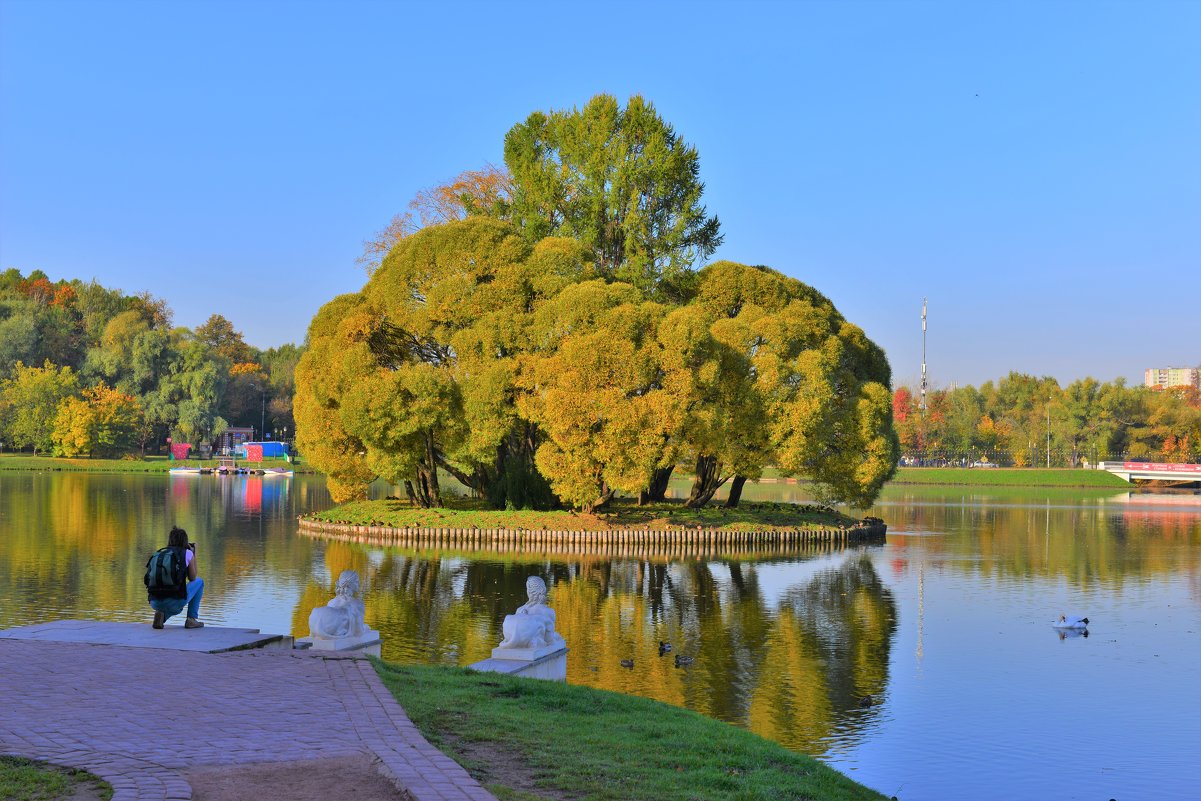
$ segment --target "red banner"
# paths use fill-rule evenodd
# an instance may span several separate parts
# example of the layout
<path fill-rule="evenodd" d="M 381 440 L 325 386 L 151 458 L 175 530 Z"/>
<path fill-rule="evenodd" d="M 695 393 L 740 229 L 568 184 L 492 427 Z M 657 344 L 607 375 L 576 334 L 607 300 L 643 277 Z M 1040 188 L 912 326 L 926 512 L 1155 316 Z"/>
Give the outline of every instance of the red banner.
<path fill-rule="evenodd" d="M 1128 461 L 1123 464 L 1124 469 L 1136 471 L 1173 472 L 1201 472 L 1201 464 L 1167 463 L 1133 462 Z"/>
<path fill-rule="evenodd" d="M 245 460 L 251 462 L 263 462 L 263 446 L 260 444 L 245 444 L 245 451 L 246 455 Z"/>
<path fill-rule="evenodd" d="M 188 458 L 191 447 L 192 447 L 190 443 L 172 443 L 170 446 L 171 456 L 173 460 L 185 460 Z"/>

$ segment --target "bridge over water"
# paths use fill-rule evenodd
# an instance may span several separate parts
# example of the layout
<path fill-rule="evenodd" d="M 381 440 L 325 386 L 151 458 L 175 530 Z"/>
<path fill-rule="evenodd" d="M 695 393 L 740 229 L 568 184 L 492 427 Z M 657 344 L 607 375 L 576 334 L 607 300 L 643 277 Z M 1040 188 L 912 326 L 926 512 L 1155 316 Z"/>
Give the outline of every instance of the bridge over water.
<path fill-rule="evenodd" d="M 1201 464 L 1168 463 L 1103 461 L 1097 465 L 1098 469 L 1106 470 L 1130 482 L 1151 481 L 1159 481 L 1184 484 L 1201 482 Z"/>

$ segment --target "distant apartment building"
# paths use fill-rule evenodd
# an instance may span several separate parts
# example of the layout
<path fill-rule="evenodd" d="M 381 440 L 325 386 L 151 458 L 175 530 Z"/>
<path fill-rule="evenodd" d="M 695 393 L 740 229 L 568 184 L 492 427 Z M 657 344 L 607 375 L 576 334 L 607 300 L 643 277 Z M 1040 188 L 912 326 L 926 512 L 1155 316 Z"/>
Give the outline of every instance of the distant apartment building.
<path fill-rule="evenodd" d="M 1153 368 L 1145 370 L 1145 385 L 1149 387 L 1164 387 L 1191 386 L 1201 389 L 1201 368 Z"/>

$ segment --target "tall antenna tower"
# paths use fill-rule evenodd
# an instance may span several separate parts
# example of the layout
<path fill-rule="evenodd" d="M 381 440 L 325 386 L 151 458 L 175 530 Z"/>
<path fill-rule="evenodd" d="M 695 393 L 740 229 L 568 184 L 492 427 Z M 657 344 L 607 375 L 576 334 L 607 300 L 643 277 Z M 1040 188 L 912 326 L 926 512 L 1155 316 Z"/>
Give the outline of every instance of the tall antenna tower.
<path fill-rule="evenodd" d="M 923 297 L 922 314 L 922 362 L 921 369 L 920 402 L 919 409 L 923 411 L 926 409 L 927 372 L 926 361 L 926 342 L 927 320 L 927 299 Z"/>

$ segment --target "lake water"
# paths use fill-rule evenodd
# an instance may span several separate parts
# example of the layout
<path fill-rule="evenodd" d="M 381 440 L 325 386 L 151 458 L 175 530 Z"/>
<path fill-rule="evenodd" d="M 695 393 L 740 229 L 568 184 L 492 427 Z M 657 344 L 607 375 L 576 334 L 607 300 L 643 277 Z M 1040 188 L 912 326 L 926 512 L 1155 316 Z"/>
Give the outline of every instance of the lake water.
<path fill-rule="evenodd" d="M 629 557 L 385 549 L 308 538 L 297 533 L 296 515 L 331 504 L 320 478 L 190 477 L 0 472 L 0 627 L 80 617 L 150 622 L 141 580 L 144 563 L 173 523 L 184 526 L 196 542 L 206 587 L 202 616 L 207 622 L 304 635 L 310 610 L 331 598 L 332 576 L 351 567 L 364 576 L 368 621 L 384 634 L 383 657 L 393 661 L 463 665 L 485 657 L 500 637 L 499 621 L 524 601 L 524 578 L 536 572 L 548 577 L 560 628 L 569 644 L 568 682 L 652 697 L 726 720 L 819 758 L 867 785 L 906 801 L 976 799 L 1201 799 L 1201 496 L 1101 492 L 973 490 L 891 487 L 872 512 L 889 523 L 888 544 L 876 547 L 689 554 L 683 559 L 650 551 Z M 1061 638 L 1049 623 L 1061 613 L 1088 615 L 1090 636 Z M 748 487 L 746 497 L 807 501 L 804 484 Z M 685 669 L 657 653 L 659 639 L 695 660 Z"/>

